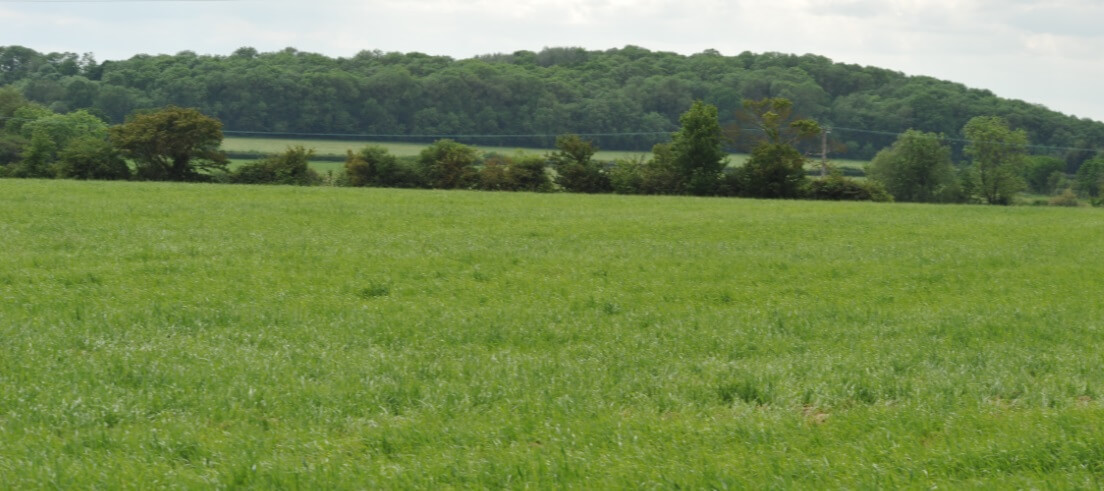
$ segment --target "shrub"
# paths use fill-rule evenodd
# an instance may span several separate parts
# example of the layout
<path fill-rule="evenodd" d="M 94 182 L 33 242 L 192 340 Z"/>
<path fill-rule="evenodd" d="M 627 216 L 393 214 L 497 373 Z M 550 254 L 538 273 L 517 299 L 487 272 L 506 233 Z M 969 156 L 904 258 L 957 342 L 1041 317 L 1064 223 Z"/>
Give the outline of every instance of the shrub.
<path fill-rule="evenodd" d="M 1075 207 L 1080 206 L 1076 193 L 1070 188 L 1066 188 L 1063 192 L 1051 198 L 1049 202 L 1051 206 Z"/>
<path fill-rule="evenodd" d="M 458 189 L 471 188 L 478 184 L 478 173 L 475 167 L 479 160 L 475 148 L 447 139 L 443 139 L 435 142 L 426 148 L 419 154 L 418 163 L 420 173 L 426 184 L 430 187 L 438 189 Z"/>
<path fill-rule="evenodd" d="M 123 180 L 131 178 L 131 171 L 127 164 L 118 151 L 106 140 L 88 137 L 73 140 L 59 155 L 59 161 L 55 167 L 58 177 L 80 179 L 113 180 Z"/>
<path fill-rule="evenodd" d="M 613 190 L 609 177 L 604 171 L 601 163 L 594 160 L 593 156 L 597 149 L 592 143 L 583 139 L 577 135 L 563 135 L 557 138 L 556 144 L 558 151 L 548 155 L 548 161 L 556 172 L 555 183 L 567 192 L 590 193 L 604 193 Z"/>
<path fill-rule="evenodd" d="M 749 158 L 741 169 L 741 189 L 744 196 L 763 198 L 796 198 L 800 196 L 802 188 L 806 181 L 804 169 L 804 156 L 791 145 L 775 143 L 761 143 L 754 148 Z"/>
<path fill-rule="evenodd" d="M 363 148 L 358 153 L 348 152 L 345 164 L 344 181 L 350 186 L 358 187 L 365 186 L 406 188 L 425 187 L 420 175 L 411 159 L 400 159 L 391 154 L 383 147 L 375 145 L 370 145 Z M 344 180 L 339 176 L 335 183 L 340 183 Z"/>
<path fill-rule="evenodd" d="M 321 178 L 314 170 L 309 168 L 309 160 L 314 151 L 300 146 L 294 146 L 287 149 L 284 153 L 272 156 L 250 164 L 244 165 L 233 171 L 230 175 L 231 182 L 241 184 L 271 184 L 294 185 L 316 185 L 321 182 Z"/>
<path fill-rule="evenodd" d="M 808 185 L 807 197 L 816 200 L 836 200 L 888 202 L 893 201 L 893 198 L 880 183 L 873 181 L 862 181 L 844 177 L 838 174 L 832 174 L 827 177 L 814 180 Z"/>
<path fill-rule="evenodd" d="M 622 159 L 615 161 L 608 174 L 613 192 L 620 194 L 641 194 L 643 182 L 641 169 L 644 165 L 643 156 L 635 159 Z"/>
<path fill-rule="evenodd" d="M 478 174 L 478 188 L 486 190 L 545 192 L 551 191 L 553 187 L 551 178 L 547 174 L 543 157 L 521 156 L 514 158 L 493 154 L 486 158 L 484 163 Z"/>

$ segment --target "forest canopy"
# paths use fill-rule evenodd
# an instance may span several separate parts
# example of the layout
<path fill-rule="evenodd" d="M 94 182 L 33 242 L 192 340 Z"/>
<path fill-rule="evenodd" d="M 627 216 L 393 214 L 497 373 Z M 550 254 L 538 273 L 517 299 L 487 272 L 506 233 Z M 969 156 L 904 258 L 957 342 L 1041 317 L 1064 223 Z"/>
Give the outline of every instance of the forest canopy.
<path fill-rule="evenodd" d="M 657 52 L 634 46 L 600 51 L 566 47 L 481 56 L 462 60 L 419 53 L 364 51 L 345 59 L 288 49 L 264 54 L 246 46 L 227 56 L 198 55 L 187 50 L 173 55 L 137 55 L 128 60 L 96 62 L 92 54 L 42 53 L 21 46 L 0 47 L 0 85 L 15 85 L 25 97 L 63 113 L 83 108 L 115 124 L 136 110 L 168 106 L 193 107 L 224 122 L 225 133 L 275 133 L 311 136 L 367 135 L 380 139 L 430 141 L 442 137 L 489 145 L 552 147 L 558 134 L 580 133 L 606 149 L 648 150 L 678 129 L 680 115 L 697 99 L 717 107 L 721 125 L 737 125 L 736 114 L 743 101 L 783 97 L 793 102 L 794 114 L 814 119 L 832 130 L 834 156 L 868 159 L 908 129 L 941 134 L 952 141 L 963 138 L 962 128 L 973 116 L 998 116 L 1027 133 L 1032 153 L 1062 157 L 1071 173 L 1104 144 L 1104 123 L 1064 115 L 1039 105 L 1001 98 L 986 90 L 968 88 L 960 84 L 873 67 L 836 63 L 822 56 L 746 52 L 730 57 L 711 50 L 691 55 Z M 961 158 L 962 144 L 951 150 Z"/>

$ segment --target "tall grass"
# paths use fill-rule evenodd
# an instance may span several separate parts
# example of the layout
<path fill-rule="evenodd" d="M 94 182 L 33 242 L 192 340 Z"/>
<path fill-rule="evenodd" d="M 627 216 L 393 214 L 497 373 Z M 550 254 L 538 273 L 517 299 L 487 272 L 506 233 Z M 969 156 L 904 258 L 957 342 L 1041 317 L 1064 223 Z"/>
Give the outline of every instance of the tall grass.
<path fill-rule="evenodd" d="M 5 487 L 203 487 L 368 488 L 435 487 L 728 487 L 1098 487 L 1104 459 L 1103 261 L 1104 227 L 1099 210 L 823 203 L 720 199 L 12 180 L 0 180 L 0 477 Z"/>

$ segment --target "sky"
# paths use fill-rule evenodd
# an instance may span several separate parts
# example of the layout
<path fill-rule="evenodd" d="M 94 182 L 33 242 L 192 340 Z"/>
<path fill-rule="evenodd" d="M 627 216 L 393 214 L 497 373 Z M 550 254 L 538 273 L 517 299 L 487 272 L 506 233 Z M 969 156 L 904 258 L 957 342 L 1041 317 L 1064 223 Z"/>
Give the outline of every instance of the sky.
<path fill-rule="evenodd" d="M 21 45 L 40 51 L 92 52 L 97 60 L 125 59 L 137 54 L 172 54 L 187 50 L 202 54 L 227 55 L 243 45 L 269 52 L 289 48 L 347 58 L 363 50 L 417 52 L 463 59 L 477 55 L 564 46 L 601 50 L 633 45 L 653 50 L 692 54 L 712 48 L 728 56 L 747 51 L 822 55 L 839 62 L 882 67 L 914 75 L 927 75 L 993 91 L 996 95 L 1036 103 L 1067 114 L 1104 121 L 1104 99 L 1097 88 L 1104 75 L 1104 27 L 1104 0 L 1087 0 L 553 0 L 0 0 L 0 45 Z"/>

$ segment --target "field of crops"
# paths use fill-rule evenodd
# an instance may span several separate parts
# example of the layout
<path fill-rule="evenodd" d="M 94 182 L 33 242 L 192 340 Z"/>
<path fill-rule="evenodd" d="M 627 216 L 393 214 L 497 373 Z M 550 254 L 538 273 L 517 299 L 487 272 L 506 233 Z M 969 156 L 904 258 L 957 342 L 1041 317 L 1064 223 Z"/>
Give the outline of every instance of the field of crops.
<path fill-rule="evenodd" d="M 1099 209 L 957 206 L 400 190 L 0 180 L 0 481 L 5 488 L 258 487 L 302 489 L 440 487 L 708 488 L 1099 487 L 1104 470 L 1104 260 L 1104 224 Z"/>

